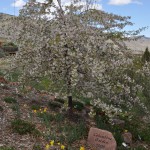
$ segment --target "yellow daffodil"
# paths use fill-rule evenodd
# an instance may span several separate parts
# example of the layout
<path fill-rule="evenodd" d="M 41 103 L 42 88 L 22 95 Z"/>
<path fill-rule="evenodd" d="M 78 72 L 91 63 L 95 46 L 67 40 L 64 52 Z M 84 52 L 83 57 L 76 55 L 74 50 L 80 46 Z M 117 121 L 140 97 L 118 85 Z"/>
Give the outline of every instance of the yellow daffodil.
<path fill-rule="evenodd" d="M 59 145 L 60 145 L 60 142 L 56 143 Z"/>
<path fill-rule="evenodd" d="M 46 112 L 47 111 L 47 107 L 46 109 L 45 107 L 43 112 Z"/>
<path fill-rule="evenodd" d="M 55 145 L 54 144 L 54 140 L 51 140 L 50 143 L 51 146 Z"/>
<path fill-rule="evenodd" d="M 63 145 L 61 145 L 61 150 L 64 150 L 65 148 L 65 146 Z"/>
<path fill-rule="evenodd" d="M 51 147 L 50 146 L 48 143 L 45 148 L 47 149 L 45 150 L 47 150 Z"/>
<path fill-rule="evenodd" d="M 84 150 L 86 149 L 82 146 L 81 145 L 80 150 Z"/>
<path fill-rule="evenodd" d="M 34 113 L 37 113 L 37 110 L 33 110 Z"/>

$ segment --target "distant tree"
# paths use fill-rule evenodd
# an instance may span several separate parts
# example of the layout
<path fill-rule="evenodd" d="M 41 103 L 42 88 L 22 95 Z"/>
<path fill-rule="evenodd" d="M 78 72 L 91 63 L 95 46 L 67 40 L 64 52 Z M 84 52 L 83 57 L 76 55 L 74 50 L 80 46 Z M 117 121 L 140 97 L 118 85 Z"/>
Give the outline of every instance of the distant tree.
<path fill-rule="evenodd" d="M 150 62 L 150 53 L 148 47 L 146 47 L 145 51 L 142 57 L 142 62 L 146 63 L 144 62 Z"/>

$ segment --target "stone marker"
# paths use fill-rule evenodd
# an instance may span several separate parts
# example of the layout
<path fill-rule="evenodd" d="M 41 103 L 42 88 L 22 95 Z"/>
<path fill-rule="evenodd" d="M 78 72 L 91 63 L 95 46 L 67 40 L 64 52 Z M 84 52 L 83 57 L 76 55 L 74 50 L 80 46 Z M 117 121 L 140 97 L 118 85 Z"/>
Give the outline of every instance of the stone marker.
<path fill-rule="evenodd" d="M 116 150 L 117 146 L 116 142 L 111 132 L 109 132 L 105 130 L 103 130 L 96 128 L 91 127 L 89 132 L 88 139 L 88 145 L 92 148 L 94 148 L 94 150 Z"/>
<path fill-rule="evenodd" d="M 130 132 L 126 132 L 122 134 L 122 137 L 125 143 L 130 145 L 131 147 L 132 143 L 132 134 Z"/>

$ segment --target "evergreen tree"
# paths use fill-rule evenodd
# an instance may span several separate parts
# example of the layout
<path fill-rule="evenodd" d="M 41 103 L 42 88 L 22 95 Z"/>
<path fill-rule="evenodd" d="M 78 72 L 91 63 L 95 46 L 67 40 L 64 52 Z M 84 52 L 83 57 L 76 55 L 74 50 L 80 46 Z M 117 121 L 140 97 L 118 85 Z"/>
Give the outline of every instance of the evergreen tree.
<path fill-rule="evenodd" d="M 142 62 L 145 62 L 143 63 L 148 62 L 150 61 L 150 53 L 148 47 L 146 47 L 145 51 L 142 57 Z"/>

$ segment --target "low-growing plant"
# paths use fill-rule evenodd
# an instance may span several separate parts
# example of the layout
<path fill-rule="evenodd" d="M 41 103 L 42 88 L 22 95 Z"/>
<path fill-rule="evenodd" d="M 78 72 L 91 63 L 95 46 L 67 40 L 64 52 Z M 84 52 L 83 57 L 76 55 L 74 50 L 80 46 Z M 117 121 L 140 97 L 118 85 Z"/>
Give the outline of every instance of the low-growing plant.
<path fill-rule="evenodd" d="M 16 112 L 16 117 L 19 118 L 20 118 L 21 112 L 20 113 L 20 108 L 18 103 L 16 103 L 11 107 L 12 109 L 12 110 Z"/>
<path fill-rule="evenodd" d="M 14 132 L 16 132 L 21 135 L 28 134 L 28 133 L 31 134 L 36 130 L 35 127 L 35 125 L 23 120 L 19 119 L 16 119 L 11 122 L 11 126 Z"/>
<path fill-rule="evenodd" d="M 43 150 L 43 149 L 40 144 L 36 144 L 34 145 L 32 150 Z"/>
<path fill-rule="evenodd" d="M 46 112 L 40 113 L 39 111 L 38 116 L 38 117 L 42 118 L 43 121 L 46 126 L 49 127 L 50 126 L 50 122 L 54 120 L 54 116 Z"/>
<path fill-rule="evenodd" d="M 5 97 L 4 100 L 6 103 L 17 103 L 17 100 L 15 98 L 9 97 Z"/>
<path fill-rule="evenodd" d="M 73 101 L 73 107 L 78 110 L 81 111 L 84 107 L 83 103 L 82 103 L 78 101 Z"/>
<path fill-rule="evenodd" d="M 62 122 L 64 119 L 64 115 L 60 113 L 57 113 L 55 116 L 55 121 L 58 122 Z"/>
<path fill-rule="evenodd" d="M 1 105 L 0 107 L 0 111 L 2 112 L 3 111 L 3 107 Z"/>
<path fill-rule="evenodd" d="M 39 105 L 32 105 L 31 108 L 33 110 L 38 110 L 42 107 Z"/>
<path fill-rule="evenodd" d="M 87 128 L 85 123 L 83 122 L 79 122 L 78 125 L 74 126 L 73 125 L 67 126 L 64 127 L 64 132 L 66 132 L 66 142 L 69 144 L 71 144 L 77 140 L 81 139 L 82 138 L 86 135 L 87 135 Z"/>
<path fill-rule="evenodd" d="M 62 99 L 55 98 L 57 99 L 54 100 L 60 103 L 64 104 L 66 102 Z"/>
<path fill-rule="evenodd" d="M 0 146 L 0 150 L 17 150 L 15 148 L 11 147 L 2 146 L 1 148 Z"/>
<path fill-rule="evenodd" d="M 105 121 L 105 117 L 101 116 L 96 116 L 95 119 L 96 124 L 97 128 L 101 128 L 100 129 L 111 131 L 109 132 L 113 133 L 114 137 L 116 140 L 118 146 L 120 146 L 122 144 L 123 140 L 121 136 L 121 134 L 123 131 L 123 129 L 116 125 L 113 125 L 113 126 Z"/>
<path fill-rule="evenodd" d="M 51 109 L 61 108 L 62 104 L 57 102 L 51 101 L 50 102 L 49 100 L 48 105 Z"/>

